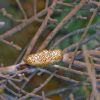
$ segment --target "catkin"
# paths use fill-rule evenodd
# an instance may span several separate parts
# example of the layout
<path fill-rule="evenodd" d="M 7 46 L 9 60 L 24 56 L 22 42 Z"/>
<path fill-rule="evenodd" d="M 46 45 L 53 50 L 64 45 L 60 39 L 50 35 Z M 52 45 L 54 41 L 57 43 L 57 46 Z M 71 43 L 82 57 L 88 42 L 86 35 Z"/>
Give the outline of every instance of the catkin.
<path fill-rule="evenodd" d="M 40 52 L 33 54 L 28 55 L 25 60 L 24 60 L 26 64 L 37 66 L 40 66 L 52 64 L 55 62 L 58 62 L 62 60 L 63 56 L 62 50 L 58 49 L 54 50 L 44 50 Z"/>

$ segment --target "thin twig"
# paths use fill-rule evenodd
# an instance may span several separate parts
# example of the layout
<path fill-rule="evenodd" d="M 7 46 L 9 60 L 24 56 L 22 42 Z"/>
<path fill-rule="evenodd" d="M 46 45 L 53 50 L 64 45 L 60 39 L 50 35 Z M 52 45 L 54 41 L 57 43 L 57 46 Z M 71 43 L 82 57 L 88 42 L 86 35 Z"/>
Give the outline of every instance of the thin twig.
<path fill-rule="evenodd" d="M 3 34 L 1 35 L 0 36 L 0 40 L 3 39 L 7 38 L 7 37 L 11 36 L 16 33 L 20 31 L 24 28 L 32 23 L 36 18 L 37 17 L 43 16 L 46 12 L 48 10 L 46 9 L 45 9 L 40 12 L 36 14 L 38 15 L 34 16 L 33 16 L 24 22 L 16 26 L 10 30 L 9 30 Z"/>
<path fill-rule="evenodd" d="M 98 6 L 99 8 L 100 6 L 100 2 L 98 0 L 98 2 L 93 0 L 89 0 L 90 2 L 91 3 L 92 3 Z"/>
<path fill-rule="evenodd" d="M 81 2 L 72 9 L 69 14 L 62 19 L 62 20 L 50 34 L 50 35 L 47 36 L 47 37 L 39 48 L 38 50 L 41 50 L 45 48 L 52 39 L 63 26 L 77 13 L 77 10 L 78 12 L 80 8 L 81 9 L 83 7 L 87 0 L 81 0 Z"/>
<path fill-rule="evenodd" d="M 24 55 L 23 59 L 26 58 L 27 55 L 29 55 L 33 48 L 38 39 L 41 34 L 41 33 L 44 29 L 45 28 L 46 28 L 48 20 L 49 14 L 48 14 L 44 20 L 41 26 L 38 30 L 35 35 L 30 42 Z"/>
<path fill-rule="evenodd" d="M 26 20 L 22 19 L 18 19 L 14 17 L 14 16 L 7 12 L 8 11 L 4 8 L 1 9 L 1 10 L 3 14 L 3 15 L 7 17 L 15 22 L 24 22 Z"/>
<path fill-rule="evenodd" d="M 80 71 L 72 69 L 65 67 L 57 65 L 53 65 L 53 67 L 58 68 L 65 71 L 68 71 L 72 72 L 76 74 L 83 75 L 87 76 L 88 74 L 85 72 Z"/>
<path fill-rule="evenodd" d="M 36 15 L 37 11 L 37 0 L 33 0 L 33 5 L 34 15 Z"/>
<path fill-rule="evenodd" d="M 30 96 L 33 94 L 37 93 L 39 91 L 51 80 L 54 76 L 55 72 L 52 74 L 51 74 L 49 78 L 42 84 L 37 88 L 35 88 L 32 92 L 27 94 L 27 95 L 21 97 L 20 100 L 21 100 Z"/>
<path fill-rule="evenodd" d="M 52 11 L 51 7 L 55 6 L 55 3 L 53 3 L 48 10 L 48 12 L 42 24 L 38 30 L 35 34 L 35 35 L 30 42 L 25 54 L 23 58 L 23 59 L 31 52 L 37 41 L 39 37 L 47 26 L 47 24 L 49 20 L 52 13 Z"/>
<path fill-rule="evenodd" d="M 17 45 L 12 42 L 6 41 L 8 40 L 1 39 L 0 41 L 14 48 L 19 51 L 22 49 L 19 45 Z"/>
<path fill-rule="evenodd" d="M 25 20 L 27 20 L 28 19 L 24 9 L 23 8 L 20 2 L 20 0 L 16 0 L 17 3 L 21 11 L 24 16 Z"/>
<path fill-rule="evenodd" d="M 14 64 L 16 65 L 17 64 L 21 62 L 22 57 L 23 57 L 25 52 L 27 48 L 27 45 L 21 52 L 19 56 L 17 58 Z"/>
<path fill-rule="evenodd" d="M 60 1 L 56 2 L 61 5 L 71 7 L 75 7 L 73 5 L 69 3 L 65 3 Z"/>
<path fill-rule="evenodd" d="M 46 8 L 48 8 L 49 4 L 49 0 L 46 0 L 45 7 Z"/>
<path fill-rule="evenodd" d="M 93 21 L 97 13 L 97 9 L 95 9 L 92 15 L 90 20 L 89 21 L 87 26 L 82 36 L 81 37 L 80 41 L 78 42 L 78 46 L 76 48 L 74 52 L 74 55 L 72 59 L 72 62 L 69 66 L 70 69 L 71 67 L 74 62 L 75 56 L 80 46 L 80 45 L 84 39 L 86 37 L 91 24 L 92 24 Z"/>
<path fill-rule="evenodd" d="M 70 100 L 75 100 L 74 97 L 74 95 L 72 93 L 70 94 L 69 95 Z"/>
<path fill-rule="evenodd" d="M 98 36 L 99 37 L 100 36 L 100 32 L 96 32 L 96 33 L 90 36 L 89 36 L 81 42 L 79 47 L 84 44 L 86 44 L 91 41 L 96 40 L 94 39 Z M 71 45 L 65 48 L 64 48 L 63 52 L 65 53 L 66 52 L 72 51 L 78 46 L 79 42 L 75 42 L 77 43 L 74 43 Z"/>
<path fill-rule="evenodd" d="M 75 83 L 79 83 L 80 81 L 75 80 L 68 77 L 62 76 L 58 74 L 54 74 L 54 76 L 65 81 L 74 82 Z M 53 73 L 45 69 L 37 69 L 40 70 L 42 72 L 44 72 L 51 75 Z"/>
<path fill-rule="evenodd" d="M 81 62 L 76 60 L 74 60 L 73 65 L 74 66 L 78 68 L 86 68 L 86 63 L 85 62 Z M 72 63 L 72 59 L 68 57 L 68 54 L 65 54 L 64 57 L 63 62 L 70 64 Z M 94 64 L 94 68 L 98 70 L 100 70 L 100 65 L 98 64 Z M 71 69 L 71 68 L 70 67 L 70 69 Z"/>
<path fill-rule="evenodd" d="M 57 39 L 56 44 L 55 42 L 51 48 L 54 48 L 55 47 L 60 43 L 66 39 L 73 35 L 80 34 L 83 32 L 84 32 L 85 28 L 81 28 L 81 29 L 76 30 L 65 35 L 58 40 Z M 98 25 L 99 27 L 100 23 L 97 23 L 92 25 L 91 24 L 90 28 L 95 29 Z"/>
<path fill-rule="evenodd" d="M 49 78 L 42 84 L 37 88 L 36 87 L 32 93 L 36 93 L 40 91 L 49 81 L 53 78 L 56 72 L 56 71 L 52 74 L 51 74 Z"/>
<path fill-rule="evenodd" d="M 83 46 L 83 51 L 85 58 L 86 63 L 87 67 L 86 65 L 88 73 L 91 80 L 92 85 L 93 89 L 94 97 L 95 95 L 96 100 L 99 100 L 100 96 L 97 90 L 96 81 L 96 77 L 95 70 L 93 66 L 90 62 L 89 59 L 89 55 L 87 51 L 85 46 Z"/>
<path fill-rule="evenodd" d="M 23 62 L 20 63 L 15 65 L 13 65 L 6 67 L 0 67 L 0 73 L 13 73 L 17 71 L 17 67 L 23 64 L 26 64 Z"/>
<path fill-rule="evenodd" d="M 45 100 L 45 94 L 43 90 L 42 93 L 43 100 Z"/>

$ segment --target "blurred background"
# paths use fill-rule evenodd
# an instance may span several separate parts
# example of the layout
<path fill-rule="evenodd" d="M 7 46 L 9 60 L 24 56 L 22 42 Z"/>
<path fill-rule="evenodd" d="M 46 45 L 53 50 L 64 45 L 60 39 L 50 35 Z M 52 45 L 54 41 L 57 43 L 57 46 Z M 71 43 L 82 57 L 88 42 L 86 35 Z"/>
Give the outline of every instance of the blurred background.
<path fill-rule="evenodd" d="M 78 49 L 80 52 L 82 49 L 82 44 L 85 44 L 88 50 L 94 50 L 93 55 L 95 54 L 98 60 L 93 61 L 99 66 L 100 62 L 100 30 L 100 4 L 99 0 L 93 0 L 95 1 L 89 0 L 88 2 L 84 3 L 86 0 L 0 0 L 0 67 L 6 67 L 12 65 L 18 64 L 23 60 L 26 55 L 40 51 L 44 49 L 60 49 L 68 53 L 73 53 L 77 46 L 77 43 L 80 42 L 80 45 Z M 53 65 L 47 65 L 50 67 L 42 68 L 37 68 L 37 66 L 22 65 L 18 72 L 6 73 L 5 74 L 0 71 L 0 100 L 56 100 L 92 100 L 89 98 L 93 96 L 92 91 L 92 87 L 90 83 L 85 74 L 78 74 L 78 72 L 74 73 L 74 71 L 65 70 L 53 67 Z M 55 69 L 58 72 L 54 76 L 45 86 L 35 93 L 34 89 L 38 88 L 41 84 L 45 83 L 46 79 L 49 79 L 51 74 L 54 73 Z M 58 24 L 64 23 L 63 19 L 72 11 L 73 16 L 70 16 L 69 20 L 59 28 Z M 73 65 L 76 66 L 74 70 L 82 72 L 87 73 L 86 68 L 82 69 L 81 70 L 80 65 Z M 75 60 L 82 62 L 84 61 L 83 57 L 82 52 L 77 56 L 76 55 Z M 62 61 L 56 64 L 65 68 L 68 68 L 69 63 L 64 63 Z M 81 1 L 83 3 L 82 7 L 74 12 L 73 8 L 80 4 Z M 98 78 L 98 85 L 100 82 L 100 76 L 99 74 L 100 68 L 96 70 Z M 51 35 L 56 29 L 59 30 L 54 33 L 55 35 Z M 85 38 L 82 38 L 85 31 L 86 33 Z M 98 50 L 99 54 L 95 53 L 95 50 Z M 97 89 L 100 90 L 100 84 Z M 39 37 L 36 40 L 35 37 Z M 27 94 L 31 92 L 31 95 Z M 47 38 L 50 37 L 50 41 L 49 38 Z M 33 95 L 32 93 L 33 90 Z"/>

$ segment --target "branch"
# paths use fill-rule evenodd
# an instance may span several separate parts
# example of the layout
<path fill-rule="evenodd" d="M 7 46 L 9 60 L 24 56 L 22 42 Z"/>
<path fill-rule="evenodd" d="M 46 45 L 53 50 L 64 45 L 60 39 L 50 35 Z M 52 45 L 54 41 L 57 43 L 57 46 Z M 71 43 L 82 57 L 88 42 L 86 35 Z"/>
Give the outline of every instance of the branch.
<path fill-rule="evenodd" d="M 25 20 L 27 20 L 27 16 L 24 9 L 23 8 L 20 2 L 20 0 L 16 0 L 17 3 L 21 11 L 24 16 Z"/>
<path fill-rule="evenodd" d="M 81 2 L 73 8 L 71 12 L 66 16 L 65 16 L 63 20 L 62 18 L 62 20 L 50 34 L 48 37 L 47 35 L 47 37 L 39 48 L 38 50 L 41 50 L 45 48 L 52 39 L 56 34 L 68 21 L 76 14 L 78 10 L 82 8 L 85 4 L 87 0 L 81 0 Z"/>
<path fill-rule="evenodd" d="M 7 38 L 7 37 L 11 36 L 16 33 L 20 31 L 24 28 L 32 23 L 36 18 L 37 17 L 38 17 L 42 16 L 46 13 L 47 9 L 45 9 L 43 10 L 37 14 L 37 15 L 32 17 L 24 22 L 16 26 L 10 30 L 1 35 L 0 36 L 0 40 L 3 39 Z"/>

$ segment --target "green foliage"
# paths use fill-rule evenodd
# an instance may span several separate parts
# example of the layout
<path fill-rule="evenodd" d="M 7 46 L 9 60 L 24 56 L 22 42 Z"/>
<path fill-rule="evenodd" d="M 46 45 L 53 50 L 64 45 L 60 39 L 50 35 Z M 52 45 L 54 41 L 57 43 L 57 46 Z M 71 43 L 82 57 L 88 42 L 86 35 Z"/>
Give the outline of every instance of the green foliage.
<path fill-rule="evenodd" d="M 14 16 L 18 16 L 19 11 L 18 11 L 13 7 L 10 6 L 7 10 L 10 14 Z"/>
<path fill-rule="evenodd" d="M 87 97 L 91 91 L 91 87 L 89 86 L 81 86 L 76 90 L 73 92 L 78 96 Z"/>
<path fill-rule="evenodd" d="M 69 20 L 67 24 L 65 24 L 63 28 L 60 30 L 59 31 L 56 36 L 57 38 L 57 36 L 61 36 L 62 37 L 64 35 L 69 34 L 69 33 L 74 31 L 78 29 L 85 28 L 87 25 L 89 21 L 89 19 L 90 19 L 93 12 L 90 12 L 90 9 L 89 11 L 87 6 L 85 7 L 82 8 L 82 9 L 78 11 L 76 15 L 70 20 Z M 70 7 L 59 5 L 57 5 L 55 9 L 61 9 L 62 11 L 63 12 L 59 13 L 55 10 L 55 12 L 52 16 L 52 18 L 56 19 L 57 20 L 57 24 L 59 24 L 66 15 L 70 12 L 72 8 Z M 60 43 L 58 47 L 63 48 L 64 48 L 69 45 L 73 43 L 78 42 L 80 40 L 81 36 L 84 32 L 83 33 L 79 33 L 81 34 L 79 35 L 76 34 L 68 38 L 66 39 L 68 40 L 62 40 L 64 41 Z M 88 32 L 87 36 L 90 36 L 96 32 L 95 29 L 89 29 Z M 94 18 L 93 23 L 93 24 L 97 22 L 100 22 L 100 18 L 98 15 Z M 54 29 L 55 29 L 57 25 L 53 24 L 49 24 L 48 27 L 53 30 Z M 85 19 L 81 19 L 76 17 L 78 16 L 81 16 L 87 18 Z M 89 47 L 92 47 L 93 45 L 93 43 L 89 43 Z M 72 0 L 67 1 L 69 0 L 65 1 L 68 2 L 72 2 Z M 79 2 L 78 0 L 76 1 Z"/>
<path fill-rule="evenodd" d="M 68 46 L 69 46 L 70 42 L 71 42 L 70 39 L 65 39 L 64 41 L 59 44 L 59 46 L 62 50 L 63 49 Z"/>

